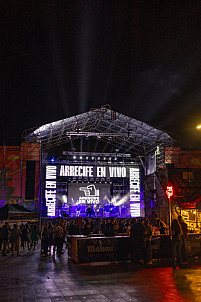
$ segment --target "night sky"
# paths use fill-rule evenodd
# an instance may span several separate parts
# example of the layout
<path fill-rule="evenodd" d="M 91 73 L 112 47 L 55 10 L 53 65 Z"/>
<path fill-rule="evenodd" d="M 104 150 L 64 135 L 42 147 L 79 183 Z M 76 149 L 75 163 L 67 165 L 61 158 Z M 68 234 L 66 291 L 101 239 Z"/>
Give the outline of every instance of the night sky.
<path fill-rule="evenodd" d="M 10 145 L 20 144 L 23 130 L 82 113 L 105 104 L 110 104 L 112 109 L 136 119 L 179 135 L 182 146 L 201 149 L 201 133 L 194 128 L 201 120 L 201 1 L 190 0 L 174 1 L 163 0 L 159 1 L 146 0 L 134 1 L 119 0 L 113 1 L 82 0 L 42 1 L 5 1 L 1 0 L 0 5 L 0 20 L 1 36 L 0 40 L 1 72 L 1 100 L 0 143 Z"/>

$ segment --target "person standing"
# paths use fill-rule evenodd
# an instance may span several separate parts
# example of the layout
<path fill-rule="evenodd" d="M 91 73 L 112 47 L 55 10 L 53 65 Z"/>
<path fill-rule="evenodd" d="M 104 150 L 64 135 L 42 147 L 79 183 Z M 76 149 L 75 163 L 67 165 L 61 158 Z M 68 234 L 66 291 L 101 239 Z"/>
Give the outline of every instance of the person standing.
<path fill-rule="evenodd" d="M 48 225 L 46 221 L 43 225 L 42 230 L 42 235 L 41 233 L 42 238 L 41 247 L 41 254 L 47 256 L 48 254 L 48 238 L 49 236 Z"/>
<path fill-rule="evenodd" d="M 31 240 L 31 246 L 30 248 L 31 250 L 33 245 L 34 249 L 35 250 L 37 239 L 38 241 L 39 232 L 36 225 L 34 224 L 31 230 L 30 236 Z"/>
<path fill-rule="evenodd" d="M 53 258 L 55 258 L 55 250 L 57 246 L 57 252 L 58 256 L 61 256 L 62 252 L 62 242 L 64 233 L 63 230 L 62 226 L 61 226 L 59 221 L 58 221 L 55 228 L 54 229 L 54 243 L 53 254 Z"/>
<path fill-rule="evenodd" d="M 63 250 L 63 246 L 65 242 L 67 231 L 67 229 L 66 224 L 64 219 L 62 219 L 60 223 L 60 224 L 63 229 L 63 235 L 61 245 L 61 253 L 64 254 Z"/>
<path fill-rule="evenodd" d="M 152 232 L 152 228 L 150 224 L 149 223 L 148 219 L 145 219 L 144 224 L 145 229 L 145 233 L 144 237 L 145 243 L 146 256 L 148 263 L 148 264 L 152 264 L 152 253 L 151 246 Z"/>
<path fill-rule="evenodd" d="M 2 227 L 0 227 L 0 251 L 2 248 Z"/>
<path fill-rule="evenodd" d="M 8 251 L 9 252 L 8 244 L 9 240 L 8 242 L 9 238 L 9 226 L 8 222 L 5 222 L 4 226 L 2 228 L 2 239 L 3 249 L 2 256 L 7 256 Z"/>
<path fill-rule="evenodd" d="M 147 260 L 145 246 L 144 238 L 145 232 L 145 228 L 143 224 L 143 220 L 141 217 L 138 222 L 133 222 L 133 223 L 130 230 L 130 237 L 132 238 L 131 242 L 132 246 L 131 248 L 132 250 L 131 254 L 132 260 L 137 266 L 138 264 L 139 266 L 141 257 L 143 257 L 144 263 L 145 266 L 147 264 Z"/>
<path fill-rule="evenodd" d="M 188 260 L 187 245 L 188 233 L 188 229 L 187 225 L 184 221 L 181 215 L 179 215 L 178 218 L 178 220 L 180 224 L 182 229 L 182 233 L 183 233 L 181 236 L 181 250 L 182 260 L 183 262 L 187 262 Z"/>
<path fill-rule="evenodd" d="M 27 235 L 27 229 L 26 229 L 24 224 L 22 224 L 21 229 L 21 245 L 24 251 L 25 247 L 25 244 L 27 241 L 28 240 Z"/>
<path fill-rule="evenodd" d="M 26 223 L 25 228 L 26 229 L 27 243 L 28 250 L 30 250 L 30 245 L 31 241 L 30 236 L 30 227 L 28 223 Z"/>
<path fill-rule="evenodd" d="M 54 229 L 51 221 L 49 221 L 48 224 L 49 237 L 48 238 L 48 250 L 51 255 L 51 248 L 54 243 L 53 235 L 54 231 Z"/>
<path fill-rule="evenodd" d="M 91 227 L 90 229 L 91 226 L 89 221 L 87 221 L 84 226 L 82 232 L 83 235 L 90 235 L 91 231 Z"/>
<path fill-rule="evenodd" d="M 119 227 L 116 221 L 115 217 L 112 217 L 110 222 L 109 218 L 106 225 L 105 234 L 107 236 L 114 236 L 116 232 L 117 232 Z"/>
<path fill-rule="evenodd" d="M 167 236 L 169 232 L 168 229 L 168 228 L 165 223 L 165 222 L 161 220 L 159 225 L 160 227 L 160 257 L 161 261 L 163 259 L 165 259 L 169 257 L 169 236 Z"/>
<path fill-rule="evenodd" d="M 11 231 L 10 239 L 12 250 L 12 256 L 14 256 L 15 249 L 16 251 L 17 249 L 17 256 L 21 255 L 19 253 L 19 245 L 20 233 L 20 229 L 19 229 L 17 224 L 14 224 L 13 229 Z"/>
<path fill-rule="evenodd" d="M 179 219 L 173 219 L 171 226 L 172 236 L 172 266 L 175 270 L 176 266 L 176 260 L 177 258 L 178 265 L 181 266 L 182 264 L 181 248 L 182 242 L 181 235 L 182 237 L 182 229 L 180 224 L 178 220 Z"/>

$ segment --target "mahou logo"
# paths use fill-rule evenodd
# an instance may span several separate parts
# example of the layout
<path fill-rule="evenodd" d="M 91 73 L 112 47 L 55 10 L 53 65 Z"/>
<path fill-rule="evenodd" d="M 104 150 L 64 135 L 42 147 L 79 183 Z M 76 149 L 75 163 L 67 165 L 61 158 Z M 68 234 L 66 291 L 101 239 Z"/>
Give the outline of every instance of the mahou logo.
<path fill-rule="evenodd" d="M 109 252 L 113 252 L 114 248 L 113 250 L 113 246 L 97 246 L 99 247 L 93 246 L 87 246 L 88 253 L 94 253 Z"/>

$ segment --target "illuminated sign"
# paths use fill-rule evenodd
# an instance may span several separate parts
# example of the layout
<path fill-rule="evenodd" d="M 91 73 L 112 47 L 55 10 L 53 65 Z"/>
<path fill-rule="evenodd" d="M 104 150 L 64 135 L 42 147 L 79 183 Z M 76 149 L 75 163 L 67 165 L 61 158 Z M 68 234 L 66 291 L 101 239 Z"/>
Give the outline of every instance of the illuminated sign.
<path fill-rule="evenodd" d="M 124 166 L 116 164 L 117 165 L 90 165 L 74 163 L 74 164 L 50 163 L 45 166 L 44 195 L 43 195 L 46 202 L 47 210 L 47 216 L 55 216 L 56 212 L 57 196 L 58 195 L 60 199 L 60 182 L 65 182 L 68 186 L 67 192 L 64 194 L 66 201 L 64 202 L 70 205 L 104 205 L 109 203 L 118 206 L 126 205 L 127 208 L 130 203 L 130 213 L 132 217 L 143 216 L 142 209 L 143 209 L 142 205 L 140 187 L 141 186 L 140 179 L 140 168 L 137 166 L 129 166 L 131 165 Z M 128 178 L 128 188 L 126 185 L 126 191 L 117 186 L 110 186 L 113 182 L 112 178 Z M 60 179 L 63 178 L 69 178 L 71 179 Z M 58 186 L 56 185 L 58 180 Z"/>
<path fill-rule="evenodd" d="M 59 172 L 59 176 L 76 177 L 118 177 L 126 177 L 126 167 L 122 167 L 94 166 L 82 166 L 70 165 L 72 166 L 65 165 L 61 165 L 60 168 Z"/>
<path fill-rule="evenodd" d="M 52 165 L 50 166 L 46 166 L 46 172 L 45 191 L 45 196 L 47 211 L 47 216 L 55 216 L 56 202 L 56 183 L 57 171 L 57 167 Z"/>
<path fill-rule="evenodd" d="M 130 187 L 130 212 L 132 217 L 139 217 L 140 215 L 140 172 L 139 168 L 135 167 L 137 168 L 132 167 L 134 168 L 130 168 L 130 177 L 129 181 Z"/>
<path fill-rule="evenodd" d="M 75 205 L 75 204 L 84 205 L 96 205 L 100 204 L 104 205 L 106 203 L 110 202 L 111 197 L 110 194 L 110 184 L 102 184 L 98 183 L 94 184 L 80 183 L 69 183 L 68 186 L 68 204 Z"/>
<path fill-rule="evenodd" d="M 140 203 L 133 203 L 135 204 L 130 204 L 130 209 L 131 217 L 140 217 L 141 216 L 140 211 Z"/>
<path fill-rule="evenodd" d="M 166 192 L 168 199 L 172 198 L 170 197 L 173 196 L 173 187 L 171 186 L 167 186 L 166 191 Z"/>
<path fill-rule="evenodd" d="M 99 196 L 99 190 L 97 189 L 96 188 L 94 184 L 90 184 L 90 185 L 84 187 L 80 187 L 79 190 L 84 192 L 84 196 L 80 196 L 79 199 L 79 203 L 90 204 L 98 204 L 100 203 Z"/>

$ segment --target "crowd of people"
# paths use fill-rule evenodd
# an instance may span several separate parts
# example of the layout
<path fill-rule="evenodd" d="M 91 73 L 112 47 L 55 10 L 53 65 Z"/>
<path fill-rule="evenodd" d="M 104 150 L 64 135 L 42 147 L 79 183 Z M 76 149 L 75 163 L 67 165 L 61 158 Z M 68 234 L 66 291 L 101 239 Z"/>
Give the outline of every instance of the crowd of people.
<path fill-rule="evenodd" d="M 164 221 L 163 221 L 156 216 L 152 219 L 151 224 L 148 219 L 139 218 L 139 219 L 132 218 L 122 219 L 111 218 L 101 219 L 88 218 L 83 222 L 82 226 L 78 226 L 75 220 L 71 220 L 67 228 L 67 233 L 70 235 L 82 234 L 87 236 L 93 233 L 98 234 L 103 234 L 106 236 L 111 236 L 123 234 L 126 234 L 130 236 L 130 251 L 131 261 L 138 265 L 141 259 L 143 260 L 145 265 L 152 263 L 152 252 L 151 243 L 153 234 L 160 234 L 160 259 L 167 258 L 167 244 L 172 244 L 172 265 L 174 269 L 177 263 L 180 267 L 183 263 L 188 261 L 187 244 L 187 236 L 188 232 L 187 225 L 179 214 L 178 218 L 173 219 L 170 230 Z M 173 237 L 171 242 L 170 237 L 162 236 L 169 234 Z"/>
<path fill-rule="evenodd" d="M 38 224 L 31 224 L 27 223 L 25 224 L 21 223 L 19 227 L 17 223 L 12 224 L 12 227 L 8 222 L 4 222 L 6 223 L 1 227 L 0 228 L 0 248 L 2 251 L 2 256 L 7 256 L 11 251 L 11 256 L 14 256 L 15 252 L 17 252 L 17 256 L 21 255 L 20 254 L 20 243 L 23 250 L 27 249 L 30 250 L 33 248 L 35 250 L 37 244 L 40 237 L 40 233 Z"/>
<path fill-rule="evenodd" d="M 65 241 L 67 227 L 67 223 L 63 220 L 58 220 L 54 226 L 51 221 L 43 223 L 40 232 L 39 224 L 33 223 L 21 223 L 18 227 L 18 223 L 10 224 L 6 221 L 0 229 L 0 249 L 2 252 L 2 256 L 4 257 L 11 253 L 11 257 L 15 255 L 20 256 L 20 248 L 23 250 L 34 250 L 40 247 L 38 243 L 41 238 L 41 242 L 40 246 L 41 250 L 41 255 L 46 256 L 51 254 L 51 248 L 53 253 L 54 258 L 56 250 L 59 257 L 63 253 L 62 249 Z"/>
<path fill-rule="evenodd" d="M 43 221 L 41 231 L 38 224 L 21 223 L 20 225 L 14 224 L 11 227 L 7 221 L 0 229 L 0 248 L 2 251 L 2 256 L 6 256 L 10 251 L 12 256 L 16 253 L 20 256 L 20 249 L 34 250 L 39 247 L 38 242 L 41 238 L 41 255 L 46 256 L 51 255 L 55 258 L 56 251 L 58 256 L 62 256 L 64 244 L 65 244 L 67 248 L 66 235 L 80 235 L 101 234 L 106 236 L 123 235 L 130 235 L 130 251 L 131 261 L 138 265 L 142 259 L 145 264 L 152 263 L 152 253 L 151 242 L 155 227 L 161 235 L 167 235 L 171 230 L 172 240 L 172 266 L 175 268 L 177 264 L 181 266 L 183 262 L 188 262 L 187 243 L 187 234 L 188 232 L 187 225 L 179 215 L 178 218 L 173 219 L 170 230 L 169 229 L 164 222 L 157 217 L 150 224 L 148 219 L 139 218 L 139 219 L 132 218 L 120 219 L 114 217 L 110 218 L 89 218 L 83 219 L 80 224 L 76 219 L 67 220 L 61 219 L 53 221 L 44 222 Z M 160 253 L 161 259 L 166 252 L 167 244 L 164 240 L 165 237 L 161 236 L 160 243 Z"/>

